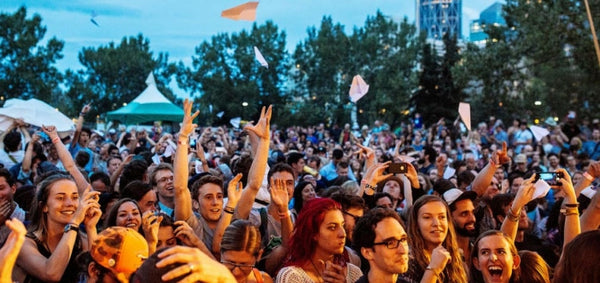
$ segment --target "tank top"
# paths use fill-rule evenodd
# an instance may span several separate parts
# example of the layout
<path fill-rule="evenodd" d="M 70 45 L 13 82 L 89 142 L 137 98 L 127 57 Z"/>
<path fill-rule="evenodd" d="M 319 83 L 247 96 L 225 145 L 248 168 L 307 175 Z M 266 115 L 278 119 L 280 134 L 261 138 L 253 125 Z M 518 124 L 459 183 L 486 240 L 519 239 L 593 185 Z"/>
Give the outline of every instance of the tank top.
<path fill-rule="evenodd" d="M 76 261 L 77 255 L 82 251 L 82 247 L 79 235 L 78 235 L 66 269 L 61 278 L 59 282 L 63 283 L 67 283 L 78 282 L 79 275 L 80 269 Z M 44 243 L 39 240 L 33 233 L 30 232 L 25 236 L 32 239 L 35 241 L 38 250 L 44 257 L 49 258 L 52 253 L 45 247 Z M 28 273 L 23 283 L 41 283 L 46 282 Z"/>

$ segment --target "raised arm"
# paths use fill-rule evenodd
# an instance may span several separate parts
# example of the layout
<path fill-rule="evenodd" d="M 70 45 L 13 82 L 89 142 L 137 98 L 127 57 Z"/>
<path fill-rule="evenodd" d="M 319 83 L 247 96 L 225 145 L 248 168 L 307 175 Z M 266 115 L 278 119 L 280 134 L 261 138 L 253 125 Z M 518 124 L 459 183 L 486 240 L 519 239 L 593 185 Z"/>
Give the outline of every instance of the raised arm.
<path fill-rule="evenodd" d="M 248 176 L 248 183 L 241 196 L 235 212 L 236 219 L 248 219 L 253 203 L 263 181 L 266 169 L 268 157 L 268 153 L 270 142 L 270 122 L 272 111 L 272 106 L 269 106 L 268 109 L 262 108 L 260 119 L 256 125 L 247 125 L 245 128 L 251 138 L 251 141 L 255 140 L 259 141 L 256 147 L 255 155 Z"/>
<path fill-rule="evenodd" d="M 508 236 L 514 241 L 516 237 L 521 214 L 521 210 L 526 204 L 532 200 L 535 189 L 534 184 L 535 178 L 535 174 L 528 179 L 523 182 L 520 187 L 504 220 L 501 227 L 501 231 Z"/>
<path fill-rule="evenodd" d="M 575 192 L 577 197 L 580 195 L 581 191 L 592 184 L 592 183 L 596 178 L 600 177 L 600 161 L 595 161 L 589 166 L 587 171 L 584 174 L 584 178 L 579 182 L 575 188 Z"/>
<path fill-rule="evenodd" d="M 592 198 L 590 203 L 586 210 L 583 213 L 580 218 L 581 226 L 581 232 L 584 232 L 598 229 L 600 226 L 600 193 L 596 193 Z"/>
<path fill-rule="evenodd" d="M 484 193 L 486 189 L 492 181 L 492 179 L 497 168 L 503 164 L 508 163 L 510 160 L 507 154 L 507 146 L 505 142 L 503 142 L 502 149 L 497 151 L 493 153 L 491 158 L 487 165 L 478 173 L 472 184 L 472 190 L 476 192 L 480 197 Z"/>
<path fill-rule="evenodd" d="M 76 129 L 74 134 L 70 145 L 70 149 L 73 149 L 78 142 L 79 140 L 84 121 L 84 117 L 91 108 L 90 104 L 86 104 L 82 109 L 79 115 L 79 117 L 76 125 Z"/>
<path fill-rule="evenodd" d="M 565 194 L 563 205 L 565 220 L 564 227 L 564 239 L 563 248 L 573 239 L 580 234 L 581 230 L 578 208 L 577 198 L 573 187 L 571 178 L 568 172 L 565 169 L 561 168 L 556 170 L 557 173 L 562 173 L 561 187 Z"/>
<path fill-rule="evenodd" d="M 214 234 L 212 246 L 212 251 L 213 255 L 219 255 L 220 253 L 221 241 L 223 237 L 225 230 L 231 222 L 235 208 L 236 207 L 242 192 L 243 185 L 240 181 L 243 175 L 239 172 L 228 184 L 227 192 L 228 200 L 222 215 L 219 220 L 215 229 Z"/>
<path fill-rule="evenodd" d="M 185 99 L 184 104 L 184 116 L 181 128 L 178 137 L 178 145 L 176 149 L 174 161 L 174 179 L 175 201 L 174 215 L 176 220 L 186 220 L 193 215 L 191 194 L 187 186 L 189 171 L 187 158 L 188 154 L 188 139 L 190 134 L 194 130 L 196 126 L 192 121 L 199 115 L 199 110 L 192 114 L 192 109 L 193 103 L 189 99 Z"/>
<path fill-rule="evenodd" d="M 121 163 L 119 166 L 113 173 L 110 177 L 111 183 L 111 184 L 114 188 L 116 185 L 116 183 L 124 169 L 124 167 L 132 161 L 134 156 L 136 155 L 132 154 L 129 154 Z M 123 188 L 118 188 L 121 189 Z"/>
<path fill-rule="evenodd" d="M 77 185 L 79 194 L 83 195 L 86 189 L 90 186 L 86 179 L 79 170 L 76 166 L 72 156 L 66 148 L 57 133 L 55 126 L 42 126 L 42 130 L 46 133 L 51 140 L 55 147 L 57 151 L 59 158 L 62 163 L 64 167 L 70 174 L 74 179 Z"/>
<path fill-rule="evenodd" d="M 30 172 L 33 153 L 34 144 L 38 142 L 40 140 L 40 136 L 39 135 L 34 133 L 31 140 L 30 141 L 25 152 L 21 166 L 22 172 L 26 174 Z"/>
<path fill-rule="evenodd" d="M 14 217 L 13 219 L 9 219 L 3 224 L 11 230 L 5 243 L 0 249 L 0 282 L 13 282 L 11 277 L 15 263 L 25 239 L 25 236 L 27 232 L 24 224 Z"/>

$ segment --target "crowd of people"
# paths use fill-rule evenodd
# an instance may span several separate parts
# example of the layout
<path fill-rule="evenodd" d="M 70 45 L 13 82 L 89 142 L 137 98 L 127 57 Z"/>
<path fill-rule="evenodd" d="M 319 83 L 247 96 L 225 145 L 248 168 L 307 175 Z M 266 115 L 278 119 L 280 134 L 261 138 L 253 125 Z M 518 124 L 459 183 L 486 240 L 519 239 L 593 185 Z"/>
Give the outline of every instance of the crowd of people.
<path fill-rule="evenodd" d="M 394 129 L 381 121 L 361 127 L 344 125 L 278 128 L 271 120 L 272 107 L 262 108 L 259 120 L 240 129 L 221 127 L 198 127 L 194 122 L 198 115 L 190 101 L 184 100 L 184 118 L 177 133 L 164 132 L 159 122 L 150 130 L 111 129 L 103 133 L 83 127 L 89 104 L 82 109 L 73 134 L 58 133 L 52 124 L 37 128 L 16 120 L 0 137 L 0 282 L 459 282 L 600 282 L 600 194 L 596 194 L 600 172 L 600 124 L 598 119 L 577 119 L 572 111 L 562 122 L 550 117 L 538 125 L 548 130 L 546 136 L 532 132 L 530 121 L 515 119 L 510 126 L 492 117 L 469 132 L 457 120 L 449 124 L 443 119 L 432 125 L 424 125 L 420 115 Z"/>

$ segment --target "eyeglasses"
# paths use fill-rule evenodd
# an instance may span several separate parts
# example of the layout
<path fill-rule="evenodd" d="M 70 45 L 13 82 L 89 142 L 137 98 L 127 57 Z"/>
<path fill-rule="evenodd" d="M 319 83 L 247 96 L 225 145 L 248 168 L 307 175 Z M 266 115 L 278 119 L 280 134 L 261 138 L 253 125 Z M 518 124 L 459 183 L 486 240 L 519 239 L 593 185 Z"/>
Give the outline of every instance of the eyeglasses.
<path fill-rule="evenodd" d="M 407 245 L 407 239 L 408 238 L 404 237 L 400 239 L 396 239 L 394 238 L 385 240 L 382 242 L 377 243 L 373 243 L 374 246 L 379 245 L 384 245 L 389 249 L 397 249 L 400 244 Z"/>
<path fill-rule="evenodd" d="M 344 210 L 343 209 L 342 213 L 347 215 L 351 217 L 356 221 L 358 221 L 360 218 L 360 216 L 355 215 L 348 212 Z"/>
<path fill-rule="evenodd" d="M 167 176 L 163 177 L 159 179 L 158 179 L 157 183 L 161 183 L 169 181 L 173 181 L 174 180 L 174 176 Z"/>
<path fill-rule="evenodd" d="M 250 265 L 240 264 L 224 260 L 222 260 L 221 263 L 226 266 L 229 270 L 233 272 L 233 271 L 236 267 L 240 269 L 243 273 L 250 273 L 254 267 L 255 266 L 254 264 Z"/>

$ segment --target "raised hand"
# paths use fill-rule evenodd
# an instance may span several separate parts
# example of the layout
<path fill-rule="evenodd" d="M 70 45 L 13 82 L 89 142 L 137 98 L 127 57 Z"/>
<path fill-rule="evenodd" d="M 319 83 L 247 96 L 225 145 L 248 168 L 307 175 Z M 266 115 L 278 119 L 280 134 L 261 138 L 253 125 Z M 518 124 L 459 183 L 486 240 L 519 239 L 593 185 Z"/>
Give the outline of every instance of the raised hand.
<path fill-rule="evenodd" d="M 160 225 L 163 219 L 162 215 L 159 216 L 155 215 L 154 211 L 149 210 L 144 213 L 142 217 L 142 227 L 146 240 L 150 243 L 156 243 L 158 240 L 158 233 Z"/>
<path fill-rule="evenodd" d="M 4 222 L 4 225 L 10 229 L 11 231 L 6 240 L 4 244 L 0 249 L 0 282 L 13 282 L 11 278 L 13 268 L 22 246 L 24 242 L 27 231 L 24 225 L 17 219 L 9 219 Z"/>
<path fill-rule="evenodd" d="M 56 127 L 52 125 L 47 126 L 43 125 L 42 124 L 42 128 L 43 132 L 47 134 L 50 139 L 53 140 L 56 138 L 60 139 L 57 133 Z"/>
<path fill-rule="evenodd" d="M 81 114 L 86 114 L 91 110 L 91 106 L 88 102 L 88 104 L 84 105 L 81 110 Z"/>
<path fill-rule="evenodd" d="M 534 185 L 536 174 L 533 174 L 530 178 L 523 181 L 517 193 L 513 202 L 513 211 L 517 211 L 523 207 L 529 202 L 532 200 L 535 189 Z"/>
<path fill-rule="evenodd" d="M 191 247 L 197 247 L 201 244 L 203 244 L 192 228 L 184 221 L 180 220 L 173 223 L 177 227 L 174 231 L 175 237 L 179 239 L 183 245 Z"/>
<path fill-rule="evenodd" d="M 182 135 L 186 137 L 187 138 L 193 131 L 197 126 L 196 124 L 193 124 L 193 120 L 199 115 L 199 111 L 197 111 L 192 114 L 192 110 L 193 104 L 190 100 L 186 98 L 184 101 L 183 105 L 184 111 L 184 116 L 182 124 L 180 131 L 180 135 Z"/>
<path fill-rule="evenodd" d="M 287 212 L 287 208 L 289 201 L 289 197 L 284 179 L 276 179 L 272 177 L 270 181 L 270 187 L 269 191 L 271 195 L 272 200 L 278 209 L 279 213 Z"/>
<path fill-rule="evenodd" d="M 182 276 L 186 276 L 178 282 L 213 282 L 217 283 L 226 282 L 237 282 L 229 270 L 222 264 L 212 259 L 198 249 L 181 246 L 175 246 L 160 253 L 157 257 L 161 260 L 156 264 L 156 268 L 162 268 L 170 265 L 177 266 L 166 273 L 160 278 L 163 281 L 169 281 Z"/>
<path fill-rule="evenodd" d="M 449 252 L 442 246 L 437 246 L 439 247 L 434 248 L 431 255 L 431 260 L 429 264 L 429 266 L 436 275 L 438 275 L 442 272 L 446 265 L 451 259 L 451 256 Z"/>
<path fill-rule="evenodd" d="M 346 283 L 347 266 L 343 266 L 339 264 L 334 263 L 330 261 L 326 261 L 328 262 L 325 262 L 325 268 L 322 275 L 324 282 L 331 283 Z"/>
<path fill-rule="evenodd" d="M 240 181 L 243 175 L 242 173 L 238 173 L 237 175 L 233 177 L 231 181 L 229 182 L 227 190 L 228 194 L 227 193 L 228 199 L 228 205 L 230 205 L 234 208 L 236 206 L 240 198 L 242 193 L 243 185 Z"/>
<path fill-rule="evenodd" d="M 244 127 L 244 130 L 248 131 L 253 133 L 260 138 L 263 139 L 269 138 L 270 133 L 270 122 L 272 114 L 272 104 L 266 109 L 264 106 L 261 110 L 260 118 L 256 125 L 253 125 L 249 123 Z"/>
<path fill-rule="evenodd" d="M 75 213 L 73 214 L 72 223 L 78 225 L 82 223 L 91 209 L 100 209 L 100 205 L 98 202 L 100 192 L 96 191 L 91 191 L 91 187 L 89 185 L 85 190 L 82 197 L 80 199 L 79 204 Z"/>

